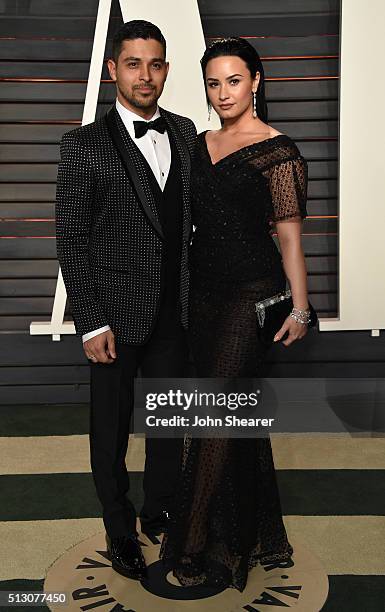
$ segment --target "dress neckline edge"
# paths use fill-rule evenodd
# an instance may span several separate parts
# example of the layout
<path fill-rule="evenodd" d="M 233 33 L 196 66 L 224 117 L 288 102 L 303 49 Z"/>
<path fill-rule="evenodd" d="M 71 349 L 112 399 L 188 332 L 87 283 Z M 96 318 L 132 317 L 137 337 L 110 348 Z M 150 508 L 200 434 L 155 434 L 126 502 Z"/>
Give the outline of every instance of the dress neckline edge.
<path fill-rule="evenodd" d="M 207 143 L 206 138 L 206 133 L 211 130 L 206 130 L 200 133 L 201 137 L 202 136 L 206 152 L 209 160 L 212 166 L 214 167 L 236 154 L 240 152 L 248 149 L 255 146 L 261 145 L 265 143 L 276 139 L 283 138 L 290 138 L 285 134 L 279 134 L 265 139 L 260 141 L 249 144 L 239 148 L 225 156 L 221 158 L 214 163 L 211 158 L 211 156 L 209 152 Z"/>

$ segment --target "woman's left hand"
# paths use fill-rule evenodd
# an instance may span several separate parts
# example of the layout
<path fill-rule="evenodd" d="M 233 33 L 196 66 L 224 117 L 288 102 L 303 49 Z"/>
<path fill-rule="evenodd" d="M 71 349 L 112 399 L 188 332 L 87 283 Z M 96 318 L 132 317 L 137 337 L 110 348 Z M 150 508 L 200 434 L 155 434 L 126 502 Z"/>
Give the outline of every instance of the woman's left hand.
<path fill-rule="evenodd" d="M 288 347 L 293 341 L 303 338 L 306 334 L 308 330 L 308 325 L 306 324 L 298 323 L 292 316 L 288 316 L 285 320 L 281 328 L 276 334 L 274 338 L 274 342 L 279 341 L 285 334 L 287 330 L 289 333 L 288 337 L 281 343 Z"/>

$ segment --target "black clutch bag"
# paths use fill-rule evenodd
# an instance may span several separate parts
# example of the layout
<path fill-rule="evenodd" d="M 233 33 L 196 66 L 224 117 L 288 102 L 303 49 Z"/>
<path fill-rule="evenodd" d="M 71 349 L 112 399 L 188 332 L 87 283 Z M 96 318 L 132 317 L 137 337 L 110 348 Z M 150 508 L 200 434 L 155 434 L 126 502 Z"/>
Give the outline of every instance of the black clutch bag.
<path fill-rule="evenodd" d="M 262 337 L 267 342 L 273 342 L 274 337 L 292 311 L 293 305 L 291 290 L 290 289 L 258 302 L 255 305 L 257 317 Z M 318 321 L 318 315 L 309 301 L 310 321 L 307 327 L 314 327 Z M 288 332 L 280 339 L 282 340 L 287 337 Z"/>

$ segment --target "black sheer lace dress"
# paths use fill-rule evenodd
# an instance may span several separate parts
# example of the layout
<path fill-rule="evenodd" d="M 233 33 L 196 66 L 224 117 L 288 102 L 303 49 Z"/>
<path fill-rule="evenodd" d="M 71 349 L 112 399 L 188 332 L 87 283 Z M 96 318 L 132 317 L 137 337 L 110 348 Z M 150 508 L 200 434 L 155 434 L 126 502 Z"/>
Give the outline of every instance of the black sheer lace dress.
<path fill-rule="evenodd" d="M 190 335 L 191 347 L 198 377 L 256 377 L 269 346 L 264 345 L 259 335 L 254 303 L 285 289 L 286 280 L 279 251 L 270 233 L 269 219 L 280 221 L 295 217 L 306 218 L 307 164 L 293 141 L 287 135 L 279 135 L 242 148 L 213 164 L 208 153 L 204 132 L 198 136 L 192 171 L 192 207 L 195 230 L 191 248 Z M 183 586 L 201 585 L 217 587 L 231 587 L 242 591 L 246 585 L 248 572 L 255 564 L 289 560 L 293 552 L 284 527 L 271 447 L 270 438 L 220 438 L 201 439 L 186 436 L 181 472 L 168 532 L 163 538 L 160 554 Z"/>

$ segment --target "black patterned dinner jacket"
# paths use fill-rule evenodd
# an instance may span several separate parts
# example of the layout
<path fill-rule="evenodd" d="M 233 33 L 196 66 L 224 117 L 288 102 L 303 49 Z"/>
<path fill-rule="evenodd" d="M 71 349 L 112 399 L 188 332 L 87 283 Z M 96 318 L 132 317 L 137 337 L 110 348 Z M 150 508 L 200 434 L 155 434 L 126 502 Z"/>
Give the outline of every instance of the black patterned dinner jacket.
<path fill-rule="evenodd" d="M 56 200 L 56 236 L 57 252 L 76 330 L 78 336 L 109 324 L 118 343 L 143 344 L 151 332 L 156 315 L 161 293 L 161 270 L 164 235 L 142 155 L 128 133 L 114 105 L 105 116 L 88 125 L 82 126 L 64 134 L 60 145 L 61 159 L 58 170 Z M 189 191 L 191 156 L 196 138 L 196 130 L 192 120 L 159 108 L 173 137 L 180 157 L 183 189 L 183 235 L 180 277 L 181 318 L 183 326 L 187 328 L 188 272 L 187 255 L 191 234 L 190 196 Z"/>

